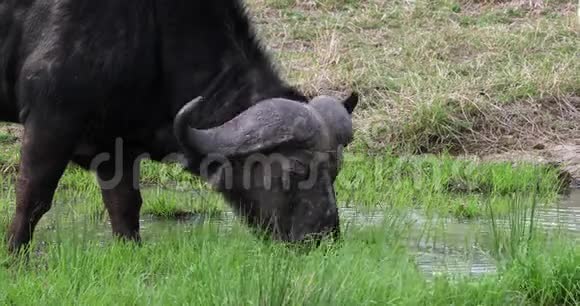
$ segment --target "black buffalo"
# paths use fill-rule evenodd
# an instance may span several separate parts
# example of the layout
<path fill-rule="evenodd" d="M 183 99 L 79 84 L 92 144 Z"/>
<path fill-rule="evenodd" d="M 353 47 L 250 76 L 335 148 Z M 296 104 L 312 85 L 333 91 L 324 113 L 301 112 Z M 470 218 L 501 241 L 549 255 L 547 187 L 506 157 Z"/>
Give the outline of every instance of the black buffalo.
<path fill-rule="evenodd" d="M 333 185 L 340 165 L 340 149 L 352 140 L 351 115 L 359 100 L 355 92 L 344 100 L 323 96 L 309 99 L 302 93 L 282 80 L 256 37 L 243 3 L 237 0 L 0 0 L 0 121 L 20 123 L 24 126 L 19 173 L 16 183 L 16 212 L 8 232 L 9 250 L 15 251 L 28 244 L 39 220 L 49 210 L 59 180 L 70 161 L 96 173 L 115 236 L 139 241 L 139 213 L 142 200 L 137 182 L 139 174 L 135 167 L 144 156 L 156 161 L 165 161 L 173 152 L 184 158 L 186 169 L 209 180 L 231 205 L 253 228 L 261 230 L 282 241 L 303 241 L 312 237 L 339 236 L 339 221 Z"/>

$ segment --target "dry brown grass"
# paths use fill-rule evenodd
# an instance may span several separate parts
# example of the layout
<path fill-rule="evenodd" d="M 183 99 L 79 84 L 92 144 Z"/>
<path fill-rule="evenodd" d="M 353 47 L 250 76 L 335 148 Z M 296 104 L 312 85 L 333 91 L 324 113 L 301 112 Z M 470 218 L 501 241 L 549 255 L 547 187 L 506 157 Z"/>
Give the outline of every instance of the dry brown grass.
<path fill-rule="evenodd" d="M 328 93 L 339 94 L 352 88 L 362 92 L 363 104 L 355 118 L 357 130 L 357 148 L 374 151 L 391 150 L 402 153 L 440 152 L 448 150 L 459 153 L 487 153 L 564 141 L 578 136 L 578 128 L 572 122 L 577 121 L 578 108 L 574 102 L 580 94 L 579 34 L 574 9 L 562 10 L 570 4 L 565 1 L 449 1 L 405 0 L 397 1 L 375 0 L 360 1 L 336 0 L 303 1 L 297 0 L 250 0 L 250 7 L 259 23 L 258 28 L 281 64 L 283 72 L 296 84 L 310 94 Z"/>
<path fill-rule="evenodd" d="M 580 97 L 572 96 L 563 96 L 558 98 L 552 97 L 541 99 L 530 99 L 521 101 L 503 106 L 492 105 L 478 116 L 473 116 L 474 125 L 466 135 L 464 145 L 472 151 L 483 153 L 490 152 L 502 152 L 514 150 L 527 150 L 534 149 L 541 150 L 559 143 L 574 143 L 580 136 Z"/>

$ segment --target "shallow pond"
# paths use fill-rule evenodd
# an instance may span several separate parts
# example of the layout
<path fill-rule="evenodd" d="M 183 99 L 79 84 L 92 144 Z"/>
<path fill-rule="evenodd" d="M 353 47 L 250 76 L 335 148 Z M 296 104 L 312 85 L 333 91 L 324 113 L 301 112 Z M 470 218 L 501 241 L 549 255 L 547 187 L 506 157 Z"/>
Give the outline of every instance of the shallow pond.
<path fill-rule="evenodd" d="M 415 256 L 417 266 L 429 276 L 444 273 L 476 276 L 495 272 L 496 265 L 489 251 L 485 247 L 485 240 L 489 241 L 492 228 L 489 221 L 484 219 L 468 220 L 461 220 L 451 217 L 445 218 L 427 217 L 418 210 L 409 210 L 402 220 L 412 229 L 405 235 L 406 243 Z M 61 239 L 77 239 L 81 240 L 92 239 L 103 241 L 110 239 L 110 225 L 107 221 L 99 222 L 89 222 L 81 215 L 75 220 L 70 220 L 64 223 L 50 216 L 58 216 L 60 211 L 68 208 L 56 206 L 41 224 L 37 236 L 40 241 L 53 241 Z M 178 220 L 170 220 L 144 216 L 141 223 L 142 235 L 145 241 L 153 241 L 177 233 L 186 235 L 192 232 L 196 227 L 207 221 L 214 223 L 226 230 L 232 226 L 235 217 L 232 212 L 226 212 L 217 216 L 192 215 Z M 580 243 L 580 189 L 574 189 L 557 204 L 546 207 L 538 207 L 535 213 L 534 222 L 546 230 L 560 229 L 569 233 Z M 361 211 L 354 208 L 340 208 L 342 222 L 346 227 L 353 226 L 366 226 L 388 224 L 390 215 L 383 210 L 371 211 Z M 507 220 L 498 219 L 496 223 L 500 225 L 507 223 Z M 396 216 L 392 221 L 398 223 Z"/>

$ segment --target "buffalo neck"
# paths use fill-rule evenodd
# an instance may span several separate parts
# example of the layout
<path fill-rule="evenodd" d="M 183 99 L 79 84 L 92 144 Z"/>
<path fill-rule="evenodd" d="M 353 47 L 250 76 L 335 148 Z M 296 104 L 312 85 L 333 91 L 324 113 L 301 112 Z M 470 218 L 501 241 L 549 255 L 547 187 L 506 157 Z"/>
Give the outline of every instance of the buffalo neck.
<path fill-rule="evenodd" d="M 247 12 L 241 0 L 192 1 L 188 0 L 153 0 L 156 38 L 156 63 L 158 71 L 162 103 L 167 105 L 167 117 L 170 122 L 185 104 L 198 96 L 203 95 L 207 99 L 192 120 L 191 125 L 197 128 L 209 128 L 223 124 L 261 100 L 277 97 L 306 101 L 306 97 L 283 80 L 274 66 L 271 59 L 256 36 Z M 171 133 L 171 124 L 166 124 L 162 139 L 166 139 Z M 193 168 L 197 168 L 196 161 L 201 161 L 202 155 L 191 158 Z M 207 90 L 217 81 L 216 90 Z M 162 141 L 163 146 L 169 147 L 166 141 Z"/>
<path fill-rule="evenodd" d="M 260 100 L 278 96 L 293 98 L 303 96 L 284 82 L 273 66 L 271 60 L 256 37 L 248 16 L 240 0 L 197 1 L 183 0 L 155 0 L 155 16 L 157 32 L 158 63 L 164 89 L 163 99 L 168 99 L 171 107 L 170 113 L 173 117 L 183 105 L 199 95 L 208 94 L 206 89 L 221 73 L 234 74 L 227 77 L 228 81 L 217 86 L 218 93 L 208 93 L 216 97 L 202 107 L 202 114 L 193 124 L 201 128 L 222 124 Z"/>

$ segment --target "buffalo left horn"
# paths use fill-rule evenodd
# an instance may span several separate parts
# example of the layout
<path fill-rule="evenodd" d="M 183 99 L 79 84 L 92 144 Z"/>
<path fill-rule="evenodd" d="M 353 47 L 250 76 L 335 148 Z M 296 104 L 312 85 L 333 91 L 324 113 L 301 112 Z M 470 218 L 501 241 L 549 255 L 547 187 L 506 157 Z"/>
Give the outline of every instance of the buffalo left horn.
<path fill-rule="evenodd" d="M 316 145 L 317 136 L 321 133 L 322 123 L 317 118 L 312 109 L 303 103 L 285 99 L 269 99 L 258 103 L 222 125 L 212 128 L 203 130 L 189 127 L 188 120 L 202 102 L 202 98 L 198 97 L 187 104 L 182 108 L 176 117 L 174 127 L 176 136 L 181 145 L 188 150 L 201 154 L 219 154 L 226 157 L 244 155 L 271 149 L 280 145 L 291 145 L 295 147 L 308 147 Z"/>

